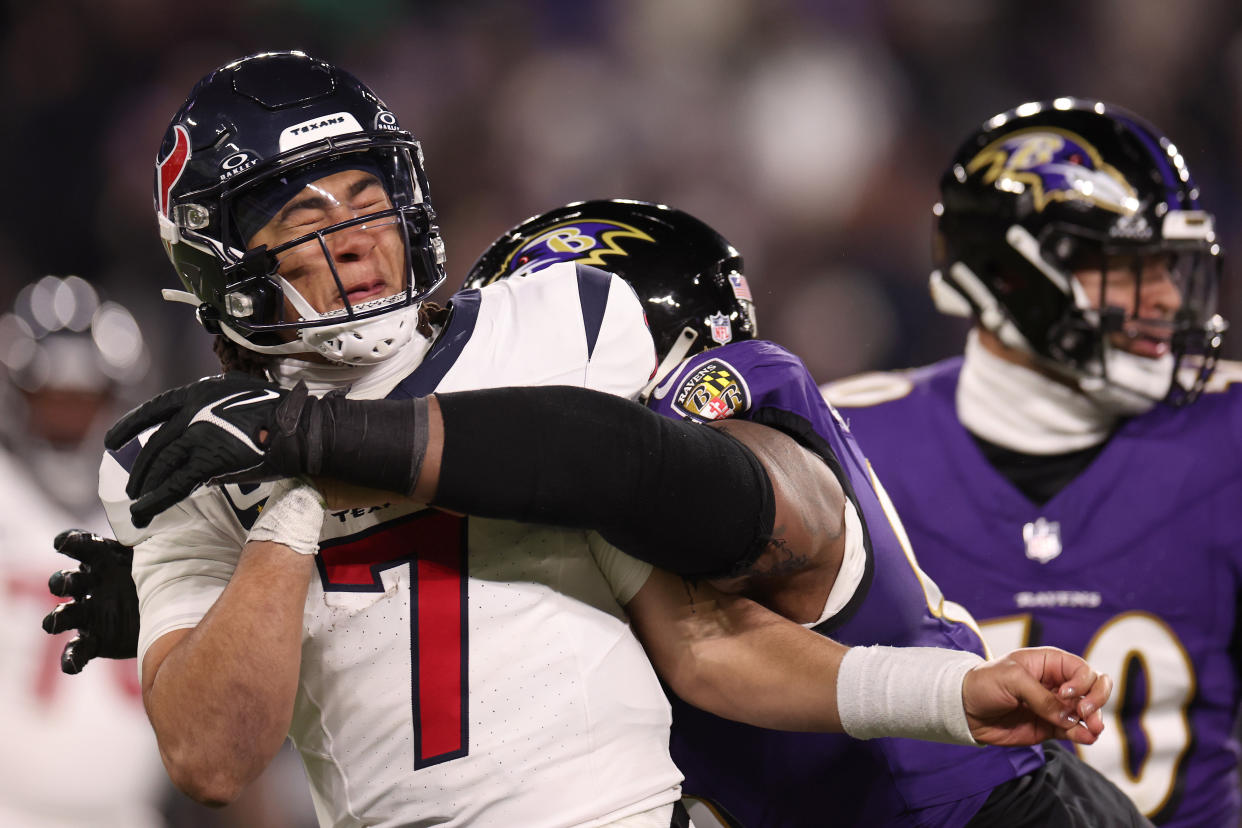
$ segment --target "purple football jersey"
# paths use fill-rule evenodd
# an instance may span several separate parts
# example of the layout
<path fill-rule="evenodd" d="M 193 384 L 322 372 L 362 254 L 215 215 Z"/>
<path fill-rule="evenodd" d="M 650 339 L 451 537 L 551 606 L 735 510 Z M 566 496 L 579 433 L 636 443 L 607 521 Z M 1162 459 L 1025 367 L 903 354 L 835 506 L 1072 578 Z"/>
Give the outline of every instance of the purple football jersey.
<path fill-rule="evenodd" d="M 674 699 L 673 758 L 685 775 L 684 791 L 720 802 L 746 826 L 820 826 L 827 824 L 882 826 L 961 826 L 976 813 L 993 787 L 1037 768 L 1044 762 L 1039 748 L 975 748 L 890 738 L 861 741 L 842 735 L 791 733 L 756 728 L 721 719 Z M 666 416 L 704 421 L 736 416 L 782 429 L 825 458 L 858 511 L 865 528 L 866 572 L 855 596 L 843 610 L 814 629 L 845 644 L 932 646 L 983 652 L 982 640 L 968 624 L 948 620 L 937 588 L 917 568 L 895 531 L 896 519 L 877 494 L 865 459 L 798 358 L 771 342 L 747 341 L 708 350 L 687 361 L 657 389 L 649 406 Z"/>
<path fill-rule="evenodd" d="M 1105 732 L 1094 746 L 1077 748 L 1079 755 L 1113 781 L 1157 824 L 1181 826 L 1235 826 L 1239 824 L 1238 745 L 1233 735 L 1239 702 L 1237 609 L 1242 592 L 1242 387 L 1207 393 L 1189 409 L 1158 408 L 1124 423 L 1095 459 L 1044 506 L 1033 503 L 992 467 L 955 415 L 955 394 L 962 359 L 957 358 L 919 370 L 859 378 L 874 404 L 840 409 L 897 507 L 921 565 L 951 599 L 965 605 L 979 621 L 993 653 L 1043 643 L 1079 653 L 1118 683 L 1105 713 Z M 849 400 L 848 381 L 828 392 L 841 403 Z"/>

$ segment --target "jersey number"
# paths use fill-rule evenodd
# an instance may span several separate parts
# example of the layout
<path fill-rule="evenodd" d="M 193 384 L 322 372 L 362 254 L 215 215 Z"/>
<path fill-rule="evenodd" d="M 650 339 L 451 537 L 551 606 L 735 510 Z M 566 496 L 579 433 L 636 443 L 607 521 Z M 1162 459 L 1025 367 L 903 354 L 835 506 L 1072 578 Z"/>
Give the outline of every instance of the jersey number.
<path fill-rule="evenodd" d="M 468 755 L 467 580 L 465 576 L 467 519 L 433 510 L 426 510 L 339 543 L 325 542 L 317 559 L 324 591 L 383 592 L 382 571 L 409 564 L 411 581 L 410 624 L 411 628 L 412 702 L 416 770 Z M 406 554 L 393 558 L 394 550 L 401 550 Z"/>
<path fill-rule="evenodd" d="M 1145 815 L 1152 818 L 1169 802 L 1177 783 L 1180 763 L 1192 740 L 1186 711 L 1196 689 L 1195 675 L 1188 654 L 1171 628 L 1153 614 L 1135 611 L 1118 614 L 1098 629 L 1082 656 L 1098 670 L 1112 676 L 1118 684 L 1103 711 L 1106 727 L 1096 743 L 1088 748 L 1077 747 L 1081 757 L 1128 795 Z M 984 635 L 992 654 L 1002 654 L 1028 645 L 1031 620 L 1026 614 L 981 622 Z M 1141 673 L 1145 681 L 1139 683 L 1131 681 Z"/>

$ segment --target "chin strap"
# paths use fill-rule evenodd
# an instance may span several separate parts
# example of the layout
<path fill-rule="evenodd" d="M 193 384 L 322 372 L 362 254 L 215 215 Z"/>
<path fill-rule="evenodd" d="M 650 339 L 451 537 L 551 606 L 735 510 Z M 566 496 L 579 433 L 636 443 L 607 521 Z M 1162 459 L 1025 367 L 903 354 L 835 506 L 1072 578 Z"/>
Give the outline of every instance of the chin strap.
<path fill-rule="evenodd" d="M 640 401 L 646 402 L 657 385 L 686 358 L 699 336 L 699 332 L 688 326 L 683 329 L 647 384 L 641 390 L 639 396 Z"/>

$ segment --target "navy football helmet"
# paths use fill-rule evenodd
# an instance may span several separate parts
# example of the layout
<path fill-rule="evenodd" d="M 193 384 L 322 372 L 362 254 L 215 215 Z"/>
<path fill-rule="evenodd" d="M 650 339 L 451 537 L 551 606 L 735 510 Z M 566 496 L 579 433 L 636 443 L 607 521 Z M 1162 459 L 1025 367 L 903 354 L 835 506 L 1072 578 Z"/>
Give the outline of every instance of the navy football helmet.
<path fill-rule="evenodd" d="M 379 97 L 350 74 L 299 52 L 259 53 L 225 65 L 202 78 L 171 122 L 157 156 L 154 197 L 161 237 L 171 261 L 189 292 L 165 291 L 166 298 L 197 305 L 199 321 L 209 330 L 261 353 L 317 352 L 338 363 L 367 364 L 385 359 L 408 341 L 416 324 L 417 304 L 444 280 L 444 249 L 430 201 L 421 148 Z M 376 267 L 357 265 L 369 255 L 383 256 Z M 331 176 L 344 183 L 334 189 L 322 184 Z M 310 285 L 312 271 L 322 284 Z"/>
<path fill-rule="evenodd" d="M 560 261 L 589 264 L 618 275 L 632 286 L 642 302 L 661 363 L 652 385 L 688 356 L 716 345 L 757 337 L 756 313 L 739 252 L 714 229 L 693 216 L 668 206 L 640 201 L 615 199 L 575 202 L 527 219 L 498 238 L 473 265 L 465 281 L 466 288 L 478 288 L 501 279 L 528 276 Z"/>
<path fill-rule="evenodd" d="M 1127 111 L 1102 103 L 1064 98 L 1024 105 L 989 119 L 962 144 L 941 180 L 941 200 L 935 208 L 933 295 L 942 312 L 973 317 L 1010 347 L 1024 349 L 1092 397 L 1122 413 L 1138 413 L 1158 401 L 1187 405 L 1197 397 L 1215 366 L 1226 324 L 1215 311 L 1223 255 L 1214 232 L 1214 217 L 1201 208 L 1198 189 L 1179 150 L 1163 134 Z M 1162 317 L 1140 316 L 1141 274 L 1155 261 L 1177 293 Z M 1105 300 L 1105 283 L 1129 269 L 1126 308 Z M 1101 272 L 1099 292 L 1089 296 L 1074 272 Z M 1147 357 L 1137 356 L 1121 343 L 1148 338 Z"/>

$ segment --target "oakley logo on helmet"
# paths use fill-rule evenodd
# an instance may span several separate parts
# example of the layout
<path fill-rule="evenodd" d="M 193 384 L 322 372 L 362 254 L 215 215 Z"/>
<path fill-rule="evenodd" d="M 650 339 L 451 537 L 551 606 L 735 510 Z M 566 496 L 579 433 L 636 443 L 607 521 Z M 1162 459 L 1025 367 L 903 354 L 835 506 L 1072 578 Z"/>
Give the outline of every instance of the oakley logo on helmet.
<path fill-rule="evenodd" d="M 1035 211 L 1042 211 L 1050 202 L 1080 200 L 1117 213 L 1128 214 L 1141 209 L 1136 192 L 1116 168 L 1104 162 L 1096 149 L 1081 137 L 1069 131 L 1046 127 L 1038 127 L 1012 133 L 988 145 L 967 164 L 966 173 L 973 174 L 984 169 L 983 182 L 1014 193 L 1030 190 Z"/>
<path fill-rule="evenodd" d="M 375 122 L 374 127 L 378 130 L 400 130 L 396 117 L 391 111 L 381 111 L 375 117 Z"/>
<path fill-rule="evenodd" d="M 279 141 L 279 150 L 283 152 L 331 136 L 363 131 L 357 120 L 350 112 L 339 112 L 323 117 L 315 118 L 286 128 L 282 131 Z"/>
<path fill-rule="evenodd" d="M 618 243 L 624 239 L 635 239 L 649 243 L 655 242 L 650 235 L 632 226 L 617 221 L 581 219 L 556 225 L 532 238 L 516 249 L 502 265 L 496 276 L 517 276 L 540 270 L 558 262 L 578 262 L 607 269 L 607 264 L 603 257 L 611 255 L 627 256 L 627 251 Z"/>
<path fill-rule="evenodd" d="M 250 153 L 243 151 L 237 151 L 225 158 L 220 164 L 220 179 L 225 180 L 244 171 L 257 164 L 258 158 Z"/>

